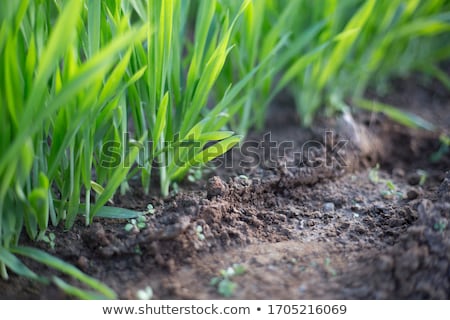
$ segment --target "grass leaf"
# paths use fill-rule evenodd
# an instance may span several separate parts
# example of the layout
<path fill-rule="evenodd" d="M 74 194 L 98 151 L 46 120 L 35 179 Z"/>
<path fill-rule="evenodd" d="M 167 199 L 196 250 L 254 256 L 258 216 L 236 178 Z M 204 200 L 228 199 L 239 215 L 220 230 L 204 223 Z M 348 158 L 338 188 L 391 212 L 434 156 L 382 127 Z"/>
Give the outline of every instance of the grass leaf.
<path fill-rule="evenodd" d="M 25 256 L 38 262 L 60 271 L 76 279 L 102 294 L 104 298 L 115 299 L 116 295 L 112 290 L 97 280 L 85 274 L 75 267 L 59 259 L 40 250 L 34 248 L 19 246 L 21 247 L 17 247 L 11 248 L 11 252 L 17 254 Z"/>
<path fill-rule="evenodd" d="M 363 99 L 357 99 L 354 101 L 356 106 L 369 111 L 374 112 L 380 112 L 384 113 L 389 117 L 399 123 L 412 128 L 420 128 L 425 129 L 431 131 L 435 130 L 435 126 L 429 122 L 422 118 L 409 112 L 401 110 L 393 106 L 374 101 L 371 101 Z"/>

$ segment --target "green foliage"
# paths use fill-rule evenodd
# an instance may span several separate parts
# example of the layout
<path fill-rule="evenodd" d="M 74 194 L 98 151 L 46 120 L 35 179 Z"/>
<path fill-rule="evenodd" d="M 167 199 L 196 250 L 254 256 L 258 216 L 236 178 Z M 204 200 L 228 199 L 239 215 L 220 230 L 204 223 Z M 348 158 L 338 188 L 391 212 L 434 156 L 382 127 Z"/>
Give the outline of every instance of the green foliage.
<path fill-rule="evenodd" d="M 450 49 L 448 45 L 450 38 L 450 2 L 443 0 L 429 1 L 375 0 L 355 0 L 343 1 L 325 0 L 320 2 L 310 1 L 303 1 L 299 13 L 300 17 L 295 20 L 295 34 L 300 34 L 310 26 L 322 22 L 324 25 L 318 36 L 309 41 L 306 51 L 297 53 L 300 61 L 312 52 L 317 52 L 313 59 L 295 69 L 295 78 L 289 86 L 296 101 L 297 107 L 304 124 L 308 126 L 321 106 L 325 106 L 328 114 L 347 107 L 344 102 L 346 98 L 360 98 L 369 85 L 375 86 L 380 93 L 388 91 L 387 78 L 394 76 L 404 76 L 416 69 L 435 76 L 445 83 L 449 78 L 436 67 L 435 63 L 447 59 L 450 55 Z M 412 115 L 399 115 L 399 111 L 395 109 L 396 119 L 402 121 Z M 395 111 L 391 108 L 384 109 L 379 105 L 383 112 L 387 109 L 391 114 Z M 419 127 L 423 121 L 414 115 L 413 120 L 419 120 Z M 359 99 L 355 106 L 364 107 Z M 300 63 L 295 61 L 292 66 Z"/>
<path fill-rule="evenodd" d="M 67 228 L 71 227 L 80 211 L 82 192 L 88 200 L 83 206 L 86 223 L 90 222 L 112 195 L 123 180 L 129 169 L 125 167 L 112 170 L 99 165 L 96 160 L 101 156 L 101 146 L 112 138 L 123 144 L 123 133 L 126 129 L 126 108 L 122 93 L 129 84 L 122 81 L 130 54 L 128 48 L 145 37 L 145 28 L 127 25 L 127 17 L 118 15 L 109 25 L 100 25 L 101 19 L 105 20 L 111 9 L 106 2 L 71 0 L 62 5 L 58 2 L 48 1 L 27 1 L 1 2 L 0 9 L 3 14 L 0 21 L 0 59 L 2 66 L 0 73 L 0 92 L 1 100 L 0 115 L 0 248 L 19 254 L 24 254 L 69 274 L 88 284 L 91 280 L 68 266 L 38 251 L 17 249 L 19 237 L 23 227 L 31 239 L 46 238 L 45 233 L 49 223 L 56 225 L 64 220 Z M 6 267 L 17 273 L 34 278 L 17 260 L 12 261 L 10 256 L 3 254 L 0 258 L 1 276 L 7 277 Z M 80 296 L 77 291 L 55 278 L 54 283 L 63 289 Z M 91 188 L 97 192 L 95 206 L 90 207 Z M 131 152 L 126 155 L 132 163 L 138 152 Z M 93 289 L 107 292 L 95 284 Z"/>
<path fill-rule="evenodd" d="M 142 144 L 152 146 L 141 158 L 141 180 L 145 191 L 149 189 L 153 166 L 157 162 L 161 191 L 164 196 L 169 195 L 169 188 L 172 183 L 184 178 L 190 169 L 202 165 L 227 151 L 240 141 L 241 137 L 230 131 L 219 131 L 229 120 L 228 109 L 234 100 L 224 95 L 211 108 L 207 107 L 215 83 L 223 67 L 231 48 L 231 33 L 238 18 L 250 1 L 241 2 L 239 11 L 231 18 L 228 12 L 219 12 L 219 3 L 215 1 L 202 1 L 198 3 L 196 21 L 191 30 L 187 30 L 185 25 L 189 12 L 188 2 L 176 1 L 153 1 L 145 8 L 144 2 L 134 0 L 130 9 L 136 13 L 147 27 L 147 40 L 135 46 L 131 56 L 129 68 L 131 74 L 138 72 L 143 66 L 147 66 L 143 76 L 129 88 L 128 101 L 137 136 L 146 136 Z M 188 39 L 187 31 L 193 31 L 192 44 Z M 217 142 L 205 148 L 206 144 L 211 141 Z M 158 26 L 158 31 L 153 33 L 153 26 Z M 183 59 L 184 51 L 188 56 Z"/>
<path fill-rule="evenodd" d="M 8 278 L 8 270 L 37 281 L 53 283 L 63 290 L 80 298 L 115 297 L 111 291 L 72 267 L 40 251 L 19 247 L 19 236 L 24 230 L 31 240 L 45 240 L 51 247 L 55 244 L 47 229 L 50 224 L 70 228 L 81 215 L 88 226 L 94 217 L 129 219 L 132 229 L 145 227 L 144 213 L 110 206 L 115 193 L 128 191 L 128 180 L 138 175 L 145 191 L 150 191 L 153 174 L 159 178 L 161 193 L 177 192 L 177 182 L 187 176 L 192 182 L 200 179 L 203 165 L 236 146 L 251 127 L 262 129 L 268 104 L 278 93 L 287 88 L 293 95 L 303 123 L 308 126 L 322 106 L 329 114 L 348 107 L 344 101 L 351 101 L 354 106 L 384 114 L 405 125 L 433 130 L 433 126 L 417 116 L 400 111 L 395 107 L 361 98 L 367 86 L 375 86 L 380 93 L 388 91 L 387 78 L 417 70 L 438 79 L 448 88 L 450 79 L 436 64 L 450 57 L 450 3 L 445 0 L 421 1 L 386 0 L 311 1 L 301 0 L 220 0 L 204 1 L 164 0 L 100 0 L 27 1 L 1 1 L 0 9 L 0 276 Z M 19 256 L 25 256 L 63 272 L 91 288 L 94 292 L 79 289 L 57 277 L 46 279 L 36 274 L 21 262 Z M 432 157 L 436 161 L 449 150 L 448 136 L 442 135 L 442 148 Z M 229 277 L 223 276 L 222 293 L 228 294 L 235 290 Z M 196 228 L 199 239 L 204 237 L 202 229 Z M 155 213 L 150 204 L 146 213 Z"/>
<path fill-rule="evenodd" d="M 232 264 L 234 265 L 226 269 L 223 269 L 219 271 L 220 276 L 212 278 L 210 282 L 211 285 L 217 288 L 218 293 L 225 297 L 230 297 L 234 294 L 236 289 L 238 288 L 238 284 L 231 280 L 236 277 L 245 274 L 246 270 L 244 266 L 239 264 Z"/>
<path fill-rule="evenodd" d="M 133 230 L 137 232 L 147 227 L 146 220 L 144 216 L 140 216 L 136 219 L 131 219 L 129 224 L 128 222 L 124 227 L 125 231 L 130 232 Z"/>

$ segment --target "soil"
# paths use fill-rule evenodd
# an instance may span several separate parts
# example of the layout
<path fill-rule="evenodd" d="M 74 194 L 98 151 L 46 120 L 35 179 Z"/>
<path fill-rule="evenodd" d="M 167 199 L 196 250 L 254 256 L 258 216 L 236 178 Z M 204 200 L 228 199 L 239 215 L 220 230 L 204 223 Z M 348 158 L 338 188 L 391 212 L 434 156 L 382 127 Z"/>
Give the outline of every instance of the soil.
<path fill-rule="evenodd" d="M 280 99 L 272 110 L 264 133 L 251 133 L 241 149 L 236 148 L 221 159 L 198 181 L 181 183 L 179 192 L 166 199 L 154 195 L 144 195 L 137 185 L 125 196 L 114 198 L 115 205 L 143 211 L 150 202 L 155 208 L 155 213 L 146 217 L 146 228 L 129 232 L 123 230 L 127 221 L 96 219 L 92 226 L 86 228 L 80 219 L 69 232 L 58 226 L 52 230 L 56 234 L 55 249 L 44 243 L 33 244 L 75 265 L 88 274 L 99 279 L 116 291 L 121 299 L 136 299 L 136 292 L 149 286 L 153 289 L 155 299 L 219 299 L 224 298 L 210 282 L 222 270 L 237 264 L 245 266 L 245 272 L 230 279 L 238 284 L 231 297 L 235 299 L 450 299 L 450 171 L 450 157 L 448 153 L 433 162 L 429 158 L 440 148 L 439 133 L 448 133 L 450 121 L 450 94 L 436 83 L 423 84 L 415 78 L 393 82 L 394 92 L 379 100 L 401 106 L 436 124 L 439 129 L 434 133 L 402 127 L 381 115 L 358 111 L 335 119 L 319 119 L 311 129 L 301 129 L 290 99 Z M 64 299 L 69 298 L 55 287 L 41 285 L 11 274 L 10 281 L 0 280 L 0 299 Z M 30 261 L 25 261 L 33 270 L 44 275 L 54 272 Z M 24 236 L 23 244 L 31 244 Z M 369 91 L 368 98 L 377 96 Z"/>

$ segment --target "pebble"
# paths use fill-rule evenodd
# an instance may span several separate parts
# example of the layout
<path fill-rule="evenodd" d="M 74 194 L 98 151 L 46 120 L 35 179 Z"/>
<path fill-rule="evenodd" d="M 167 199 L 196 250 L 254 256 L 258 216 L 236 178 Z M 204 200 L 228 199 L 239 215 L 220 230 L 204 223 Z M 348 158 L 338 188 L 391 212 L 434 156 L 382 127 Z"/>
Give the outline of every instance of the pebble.
<path fill-rule="evenodd" d="M 414 172 L 407 175 L 407 180 L 408 184 L 413 185 L 418 185 L 420 181 L 420 175 L 415 172 Z"/>
<path fill-rule="evenodd" d="M 77 261 L 76 263 L 79 268 L 84 271 L 87 271 L 89 267 L 89 261 L 86 257 L 82 256 L 80 256 Z"/>
<path fill-rule="evenodd" d="M 207 197 L 210 201 L 213 197 L 223 196 L 227 193 L 228 189 L 228 187 L 226 183 L 219 177 L 218 176 L 214 176 L 208 180 L 207 187 Z"/>
<path fill-rule="evenodd" d="M 419 192 L 418 191 L 414 189 L 411 189 L 407 191 L 407 199 L 409 200 L 413 200 L 418 198 L 419 194 Z"/>
<path fill-rule="evenodd" d="M 325 202 L 323 206 L 323 210 L 326 212 L 332 212 L 335 210 L 335 206 L 334 203 L 330 202 Z"/>

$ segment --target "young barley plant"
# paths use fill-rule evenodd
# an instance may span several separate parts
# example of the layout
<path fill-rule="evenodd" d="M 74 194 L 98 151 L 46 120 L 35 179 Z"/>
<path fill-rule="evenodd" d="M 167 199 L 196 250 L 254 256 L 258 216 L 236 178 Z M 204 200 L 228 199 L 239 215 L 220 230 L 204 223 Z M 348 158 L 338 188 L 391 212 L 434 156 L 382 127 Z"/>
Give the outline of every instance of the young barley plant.
<path fill-rule="evenodd" d="M 84 298 L 116 296 L 109 288 L 62 261 L 38 250 L 19 245 L 19 237 L 24 230 L 31 239 L 45 241 L 48 226 L 62 224 L 69 229 L 81 215 L 85 224 L 91 223 L 94 216 L 138 219 L 137 212 L 106 206 L 117 190 L 125 192 L 130 178 L 138 174 L 146 191 L 151 187 L 152 175 L 159 176 L 161 193 L 167 196 L 171 185 L 239 143 L 241 136 L 254 126 L 259 129 L 263 126 L 268 103 L 286 86 L 291 89 L 304 124 L 309 125 L 322 105 L 330 113 L 350 107 L 344 103 L 350 97 L 355 106 L 383 113 L 406 125 L 433 129 L 432 125 L 413 115 L 404 113 L 391 106 L 364 100 L 362 96 L 368 86 L 374 86 L 381 92 L 386 91 L 388 78 L 418 70 L 435 77 L 449 88 L 450 78 L 435 64 L 450 57 L 450 3 L 446 0 L 419 1 L 381 0 L 316 1 L 258 0 L 234 1 L 228 0 L 196 1 L 172 0 L 71 0 L 65 1 L 49 0 L 35 1 L 26 0 L 0 2 L 0 275 L 7 279 L 9 271 L 46 283 L 52 282 L 66 292 Z M 94 291 L 81 290 L 55 276 L 46 278 L 36 274 L 23 263 L 20 257 L 32 258 L 78 280 Z"/>
<path fill-rule="evenodd" d="M 71 0 L 62 5 L 57 1 L 40 1 L 2 2 L 0 28 L 1 92 L 0 125 L 0 271 L 3 278 L 8 278 L 7 268 L 21 275 L 45 282 L 51 281 L 64 290 L 82 297 L 92 297 L 91 293 L 74 288 L 57 277 L 47 279 L 37 275 L 26 267 L 16 256 L 23 255 L 73 276 L 107 298 L 115 294 L 103 285 L 83 274 L 68 264 L 35 249 L 20 246 L 18 242 L 23 228 L 31 239 L 44 238 L 49 222 L 55 225 L 63 221 L 68 229 L 82 210 L 87 224 L 108 200 L 126 176 L 129 168 L 121 167 L 113 170 L 96 165 L 95 161 L 106 139 L 116 139 L 117 143 L 122 144 L 126 112 L 123 94 L 124 89 L 139 77 L 139 73 L 133 75 L 127 84 L 122 81 L 131 52 L 129 47 L 145 38 L 146 28 L 131 27 L 128 18 L 121 15 L 120 7 L 113 10 L 113 4 L 104 2 Z M 94 206 L 90 207 L 90 196 L 92 188 L 98 192 Z M 124 155 L 131 163 L 137 155 L 136 150 Z M 111 15 L 110 23 L 100 23 Z"/>
<path fill-rule="evenodd" d="M 219 12 L 219 1 L 201 1 L 197 3 L 196 18 L 191 30 L 187 26 L 186 22 L 189 16 L 189 2 L 176 1 L 149 1 L 148 6 L 142 1 L 133 1 L 130 8 L 147 27 L 147 36 L 145 41 L 135 47 L 132 54 L 129 71 L 132 75 L 143 66 L 147 66 L 143 77 L 130 86 L 127 101 L 130 108 L 136 136 L 146 136 L 143 142 L 146 147 L 140 157 L 138 166 L 131 174 L 141 171 L 141 178 L 144 189 L 149 190 L 153 166 L 157 163 L 161 192 L 164 196 L 168 195 L 171 183 L 183 178 L 190 168 L 202 165 L 223 154 L 240 141 L 241 137 L 222 128 L 229 122 L 234 99 L 250 77 L 244 78 L 215 101 L 210 101 L 216 81 L 232 48 L 231 35 L 236 22 L 248 5 L 249 1 L 242 2 L 237 13 L 231 16 L 228 10 Z"/>
<path fill-rule="evenodd" d="M 448 77 L 436 67 L 436 63 L 450 57 L 449 37 L 450 5 L 446 0 L 424 1 L 383 0 L 379 1 L 365 0 L 335 1 L 328 0 L 320 2 L 302 2 L 302 9 L 299 13 L 300 18 L 296 20 L 297 30 L 302 30 L 306 27 L 322 21 L 325 25 L 318 36 L 309 43 L 308 48 L 322 48 L 316 58 L 305 64 L 295 62 L 291 69 L 297 71 L 290 86 L 300 115 L 304 124 L 308 126 L 321 106 L 325 106 L 328 114 L 347 108 L 345 99 L 354 97 L 356 106 L 366 108 L 367 102 L 360 103 L 362 96 L 368 87 L 375 85 L 380 93 L 386 92 L 389 78 L 393 76 L 404 76 L 415 70 L 423 71 L 441 80 L 444 84 L 449 82 Z M 422 126 L 424 120 L 402 114 L 403 122 L 419 119 L 415 126 Z M 282 76 L 291 80 L 289 71 Z M 299 64 L 298 68 L 293 66 Z"/>

